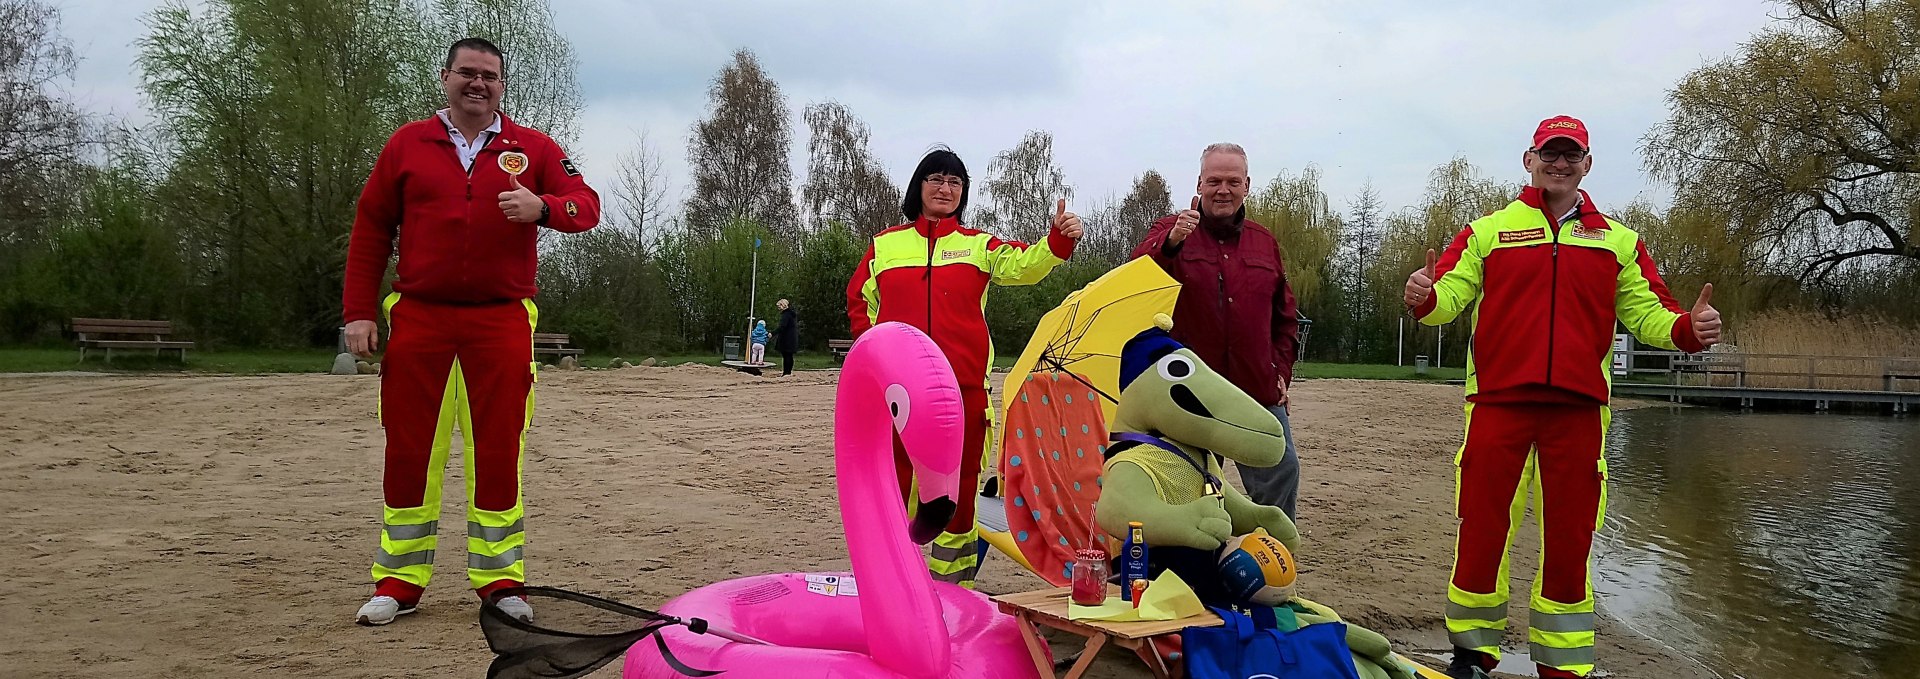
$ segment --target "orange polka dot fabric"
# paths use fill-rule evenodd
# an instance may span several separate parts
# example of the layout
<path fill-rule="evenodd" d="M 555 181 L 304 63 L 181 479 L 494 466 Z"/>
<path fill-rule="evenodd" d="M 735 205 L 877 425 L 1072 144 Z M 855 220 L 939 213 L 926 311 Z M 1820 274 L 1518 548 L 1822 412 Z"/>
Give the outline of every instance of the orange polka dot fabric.
<path fill-rule="evenodd" d="M 1037 575 L 1056 586 L 1069 586 L 1075 551 L 1088 547 L 1095 532 L 1094 508 L 1099 496 L 1107 432 L 1098 394 L 1070 374 L 1035 371 L 1023 381 L 1007 413 L 1003 431 L 999 473 L 1003 481 L 1009 530 L 1022 555 L 1033 565 Z"/>

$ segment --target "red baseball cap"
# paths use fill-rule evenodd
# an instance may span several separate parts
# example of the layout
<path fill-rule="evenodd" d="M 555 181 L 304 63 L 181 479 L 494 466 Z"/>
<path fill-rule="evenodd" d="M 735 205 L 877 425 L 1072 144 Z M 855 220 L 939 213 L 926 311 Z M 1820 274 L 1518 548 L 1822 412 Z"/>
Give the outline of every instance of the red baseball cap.
<path fill-rule="evenodd" d="M 1579 145 L 1582 150 L 1590 148 L 1588 130 L 1580 120 L 1565 115 L 1549 118 L 1541 122 L 1533 136 L 1533 148 L 1537 149 L 1555 138 L 1567 138 Z"/>

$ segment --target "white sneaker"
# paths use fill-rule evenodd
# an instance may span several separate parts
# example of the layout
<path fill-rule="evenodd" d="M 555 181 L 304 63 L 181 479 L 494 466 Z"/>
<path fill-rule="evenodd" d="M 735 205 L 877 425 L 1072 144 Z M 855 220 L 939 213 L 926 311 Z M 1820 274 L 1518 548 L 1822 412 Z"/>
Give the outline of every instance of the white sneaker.
<path fill-rule="evenodd" d="M 533 619 L 533 612 L 529 603 L 523 597 L 511 596 L 499 599 L 494 605 L 509 616 L 526 623 L 531 623 Z"/>
<path fill-rule="evenodd" d="M 393 622 L 397 616 L 415 612 L 416 606 L 402 606 L 395 598 L 388 596 L 375 596 L 360 608 L 357 614 L 357 623 L 361 625 L 374 626 L 383 625 Z"/>

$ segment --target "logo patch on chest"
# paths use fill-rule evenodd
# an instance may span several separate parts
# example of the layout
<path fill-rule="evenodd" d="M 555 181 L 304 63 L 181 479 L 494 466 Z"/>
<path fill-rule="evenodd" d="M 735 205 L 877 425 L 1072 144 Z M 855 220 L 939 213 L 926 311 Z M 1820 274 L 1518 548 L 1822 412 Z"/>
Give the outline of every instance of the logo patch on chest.
<path fill-rule="evenodd" d="M 956 260 L 966 258 L 972 254 L 972 251 L 969 247 L 968 249 L 948 250 L 941 251 L 940 258 L 944 261 Z"/>
<path fill-rule="evenodd" d="M 1536 227 L 1536 228 L 1518 231 L 1500 232 L 1499 237 L 1499 242 L 1505 244 L 1527 242 L 1545 238 L 1546 232 L 1545 227 Z"/>
<path fill-rule="evenodd" d="M 1583 225 L 1575 225 L 1569 232 L 1571 237 L 1594 240 L 1605 240 L 1606 236 L 1602 231 L 1595 229 L 1589 228 Z"/>

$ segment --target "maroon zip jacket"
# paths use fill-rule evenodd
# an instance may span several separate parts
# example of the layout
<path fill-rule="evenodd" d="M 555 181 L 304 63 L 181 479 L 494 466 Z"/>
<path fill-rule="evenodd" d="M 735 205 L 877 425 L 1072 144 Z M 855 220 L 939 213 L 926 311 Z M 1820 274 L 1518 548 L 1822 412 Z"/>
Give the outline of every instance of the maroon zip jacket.
<path fill-rule="evenodd" d="M 598 224 L 600 200 L 556 142 L 541 132 L 517 125 L 502 113 L 502 130 L 478 153 L 470 173 L 464 169 L 444 125 L 436 116 L 406 124 L 393 134 L 381 152 L 360 197 L 350 238 L 343 296 L 343 321 L 374 320 L 380 315 L 379 289 L 397 238 L 399 257 L 394 291 L 424 300 L 456 304 L 518 300 L 535 296 L 537 225 L 508 221 L 498 205 L 498 194 L 511 190 L 510 175 L 498 165 L 501 154 L 512 150 L 528 155 L 528 165 L 519 182 L 542 199 L 550 211 L 544 227 L 563 232 L 584 232 Z"/>
<path fill-rule="evenodd" d="M 1208 365 L 1263 405 L 1271 406 L 1280 402 L 1280 380 L 1291 382 L 1293 364 L 1297 358 L 1298 320 L 1296 301 L 1288 285 L 1276 239 L 1264 226 L 1244 218 L 1244 208 L 1232 222 L 1216 223 L 1207 219 L 1169 253 L 1164 245 L 1178 215 L 1166 216 L 1153 224 L 1145 241 L 1134 250 L 1133 257 L 1149 256 L 1182 286 L 1175 308 L 1172 336 L 1193 350 Z"/>

